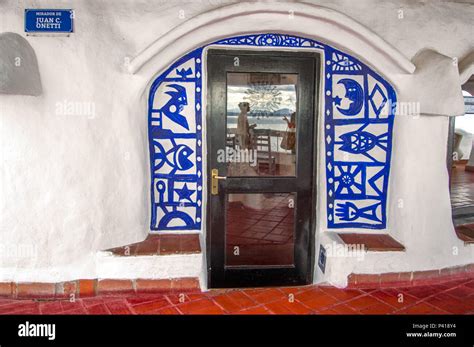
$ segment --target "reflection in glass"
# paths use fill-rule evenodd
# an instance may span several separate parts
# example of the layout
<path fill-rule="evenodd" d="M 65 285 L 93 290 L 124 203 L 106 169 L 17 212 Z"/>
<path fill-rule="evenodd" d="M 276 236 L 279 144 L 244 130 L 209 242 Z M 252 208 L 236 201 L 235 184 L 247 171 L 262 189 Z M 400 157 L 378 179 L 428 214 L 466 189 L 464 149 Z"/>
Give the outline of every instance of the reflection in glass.
<path fill-rule="evenodd" d="M 296 176 L 296 136 L 297 92 L 298 74 L 260 73 L 227 73 L 227 134 L 225 158 L 220 158 L 228 163 L 228 169 L 227 176 Z"/>
<path fill-rule="evenodd" d="M 267 193 L 263 194 L 228 194 L 228 200 L 226 204 L 226 266 L 290 266 L 294 264 L 294 219 L 295 211 L 294 206 L 296 197 L 294 193 Z"/>

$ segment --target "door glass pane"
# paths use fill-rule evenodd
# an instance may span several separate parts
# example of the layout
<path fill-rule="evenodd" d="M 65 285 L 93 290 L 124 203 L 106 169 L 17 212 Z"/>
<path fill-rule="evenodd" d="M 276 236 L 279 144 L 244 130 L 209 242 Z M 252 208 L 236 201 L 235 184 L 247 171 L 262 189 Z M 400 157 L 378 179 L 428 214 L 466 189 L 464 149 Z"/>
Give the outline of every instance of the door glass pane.
<path fill-rule="evenodd" d="M 262 73 L 227 73 L 227 121 L 226 148 L 218 159 L 227 163 L 227 176 L 296 176 L 296 138 L 297 108 L 297 96 L 298 74 Z"/>
<path fill-rule="evenodd" d="M 294 264 L 294 229 L 295 201 L 296 193 L 265 193 L 263 194 L 228 194 L 226 206 L 226 266 L 268 266 L 272 265 L 289 266 Z"/>

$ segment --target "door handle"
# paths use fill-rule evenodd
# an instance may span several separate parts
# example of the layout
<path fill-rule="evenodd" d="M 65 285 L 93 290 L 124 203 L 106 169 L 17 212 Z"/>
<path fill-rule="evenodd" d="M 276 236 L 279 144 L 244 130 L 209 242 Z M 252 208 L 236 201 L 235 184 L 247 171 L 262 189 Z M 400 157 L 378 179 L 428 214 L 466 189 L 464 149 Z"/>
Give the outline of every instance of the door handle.
<path fill-rule="evenodd" d="M 211 172 L 211 194 L 214 195 L 218 195 L 218 180 L 223 180 L 227 179 L 227 177 L 221 176 L 218 175 L 218 169 L 212 169 Z"/>

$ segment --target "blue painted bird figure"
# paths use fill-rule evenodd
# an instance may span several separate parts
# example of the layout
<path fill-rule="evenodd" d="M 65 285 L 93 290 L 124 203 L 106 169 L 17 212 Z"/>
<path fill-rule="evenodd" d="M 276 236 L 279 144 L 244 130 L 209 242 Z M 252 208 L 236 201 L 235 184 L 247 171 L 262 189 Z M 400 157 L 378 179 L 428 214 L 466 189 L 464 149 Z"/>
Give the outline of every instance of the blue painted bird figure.
<path fill-rule="evenodd" d="M 185 116 L 181 115 L 181 113 L 186 105 L 188 105 L 186 90 L 184 87 L 178 84 L 171 84 L 166 86 L 173 89 L 164 93 L 170 96 L 170 98 L 166 104 L 161 108 L 161 112 L 174 122 L 182 126 L 189 131 L 189 125 L 187 120 Z"/>

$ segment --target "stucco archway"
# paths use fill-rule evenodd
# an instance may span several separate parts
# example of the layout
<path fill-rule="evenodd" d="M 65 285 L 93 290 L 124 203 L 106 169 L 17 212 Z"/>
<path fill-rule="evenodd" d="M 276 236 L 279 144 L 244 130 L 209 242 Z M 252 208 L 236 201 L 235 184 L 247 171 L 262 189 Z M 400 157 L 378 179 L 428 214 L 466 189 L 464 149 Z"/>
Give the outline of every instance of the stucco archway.
<path fill-rule="evenodd" d="M 396 49 L 373 32 L 353 19 L 337 11 L 319 6 L 301 3 L 258 3 L 242 2 L 213 10 L 192 18 L 170 31 L 152 43 L 132 60 L 128 67 L 131 73 L 144 75 L 149 78 L 163 70 L 181 56 L 197 48 L 219 40 L 223 38 L 253 33 L 263 33 L 268 32 L 281 33 L 304 37 L 325 43 L 359 58 L 365 63 L 386 77 L 392 74 L 410 74 L 415 70 L 415 66 Z"/>

